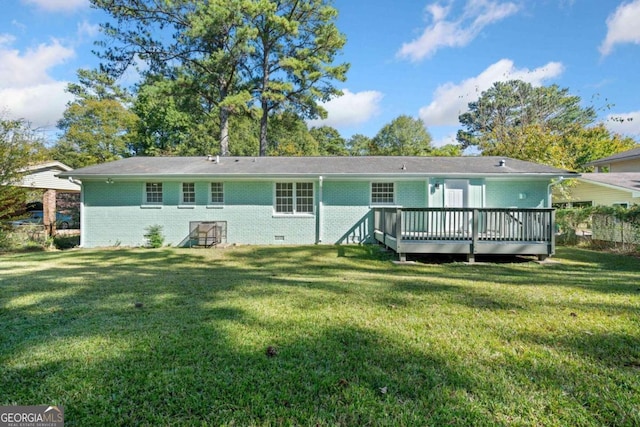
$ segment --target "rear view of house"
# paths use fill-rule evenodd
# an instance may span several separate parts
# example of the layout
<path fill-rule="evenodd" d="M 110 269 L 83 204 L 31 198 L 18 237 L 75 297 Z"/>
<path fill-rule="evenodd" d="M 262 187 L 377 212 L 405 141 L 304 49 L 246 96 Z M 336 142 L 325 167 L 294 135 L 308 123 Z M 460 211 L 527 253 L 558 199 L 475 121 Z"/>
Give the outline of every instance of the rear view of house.
<path fill-rule="evenodd" d="M 369 243 L 391 236 L 391 227 L 381 231 L 382 218 L 391 211 L 413 221 L 405 231 L 424 232 L 422 238 L 472 239 L 474 223 L 478 236 L 492 232 L 495 238 L 502 229 L 511 228 L 510 240 L 533 230 L 535 221 L 543 228 L 550 227 L 549 187 L 554 178 L 576 175 L 567 171 L 523 161 L 492 157 L 207 157 L 134 157 L 62 173 L 61 177 L 71 177 L 82 182 L 81 247 L 122 245 L 137 246 L 145 244 L 145 229 L 152 225 L 162 225 L 167 244 L 184 246 L 223 243 L 252 244 L 322 244 Z M 505 209 L 504 214 L 474 218 L 474 209 Z M 434 211 L 463 212 L 438 216 L 426 213 Z M 406 209 L 423 209 L 422 218 Z M 541 236 L 530 234 L 527 239 L 532 241 Z M 549 213 L 525 214 L 529 210 Z M 487 221 L 495 221 L 489 230 Z"/>

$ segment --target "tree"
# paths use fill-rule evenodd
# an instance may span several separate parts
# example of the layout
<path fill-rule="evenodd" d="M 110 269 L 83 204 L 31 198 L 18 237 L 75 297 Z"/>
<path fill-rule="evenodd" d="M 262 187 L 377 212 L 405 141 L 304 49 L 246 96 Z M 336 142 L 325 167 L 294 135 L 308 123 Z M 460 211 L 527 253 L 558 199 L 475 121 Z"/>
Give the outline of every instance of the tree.
<path fill-rule="evenodd" d="M 102 26 L 104 33 L 116 43 L 110 46 L 104 41 L 99 45 L 104 49 L 100 54 L 101 58 L 107 61 L 103 66 L 112 76 L 118 76 L 141 60 L 149 67 L 145 74 L 155 74 L 178 82 L 178 84 L 164 87 L 188 91 L 195 102 L 191 103 L 192 110 L 186 112 L 203 121 L 210 121 L 212 114 L 218 114 L 220 154 L 225 155 L 229 153 L 229 118 L 233 113 L 244 110 L 250 100 L 250 92 L 243 84 L 247 80 L 241 76 L 243 62 L 252 49 L 248 42 L 255 37 L 256 31 L 246 25 L 258 8 L 253 0 L 212 0 L 205 2 L 182 0 L 169 1 L 143 0 L 90 0 L 93 5 L 106 11 L 115 20 L 115 24 L 107 23 Z"/>
<path fill-rule="evenodd" d="M 148 75 L 138 89 L 136 98 L 132 109 L 140 119 L 136 133 L 137 138 L 132 145 L 133 151 L 139 155 L 192 155 L 219 154 L 219 141 L 214 135 L 214 130 L 218 124 L 215 115 L 209 120 L 202 120 L 202 108 L 192 105 L 199 102 L 192 97 L 187 90 L 182 90 L 179 83 L 174 80 L 168 79 L 160 75 Z"/>
<path fill-rule="evenodd" d="M 433 148 L 430 154 L 431 156 L 442 157 L 454 157 L 463 155 L 462 148 L 457 144 L 447 144 L 442 146 Z"/>
<path fill-rule="evenodd" d="M 175 104 L 191 108 L 188 112 L 199 124 L 212 122 L 214 113 L 218 118 L 220 153 L 224 155 L 230 153 L 229 134 L 230 116 L 247 113 L 251 106 L 258 106 L 261 110 L 259 155 L 265 155 L 268 147 L 267 128 L 269 116 L 287 111 L 309 118 L 325 117 L 326 113 L 317 103 L 340 93 L 332 84 L 331 80 L 344 80 L 348 65 L 333 65 L 335 56 L 344 45 L 346 39 L 338 31 L 334 23 L 338 12 L 323 0 L 212 0 L 205 2 L 189 0 L 91 0 L 92 4 L 110 14 L 114 23 L 103 24 L 104 32 L 113 44 L 102 41 L 100 57 L 107 62 L 101 65 L 113 76 L 118 76 L 140 61 L 148 67 L 143 74 L 160 76 L 177 84 L 164 86 L 175 90 L 170 96 L 189 96 L 194 102 Z"/>
<path fill-rule="evenodd" d="M 561 89 L 554 85 L 547 87 L 534 87 L 522 81 L 496 82 L 488 91 L 482 93 L 478 101 L 469 104 L 470 111 L 459 116 L 460 121 L 466 129 L 458 131 L 458 140 L 464 148 L 475 146 L 485 155 L 507 156 L 523 160 L 527 160 L 576 171 L 585 171 L 585 164 L 598 158 L 605 157 L 632 148 L 635 143 L 631 138 L 624 138 L 611 133 L 601 124 L 593 126 L 596 116 L 595 109 L 580 107 L 580 97 L 568 95 L 568 89 Z"/>
<path fill-rule="evenodd" d="M 271 114 L 280 111 L 292 111 L 305 118 L 326 118 L 326 112 L 318 105 L 318 101 L 325 101 L 342 93 L 332 85 L 332 80 L 345 81 L 348 68 L 346 63 L 334 65 L 335 58 L 346 42 L 346 38 L 338 30 L 334 22 L 337 17 L 337 11 L 328 4 L 328 0 L 282 0 L 274 1 L 258 0 L 260 11 L 253 20 L 252 25 L 258 32 L 248 65 L 252 81 L 252 90 L 261 109 L 260 130 L 260 155 L 266 155 L 268 147 L 268 121 Z"/>
<path fill-rule="evenodd" d="M 131 100 L 131 96 L 124 90 L 118 86 L 112 78 L 103 73 L 87 70 L 78 70 L 79 83 L 68 84 L 67 91 L 75 96 L 75 100 L 68 104 L 62 118 L 58 123 L 58 127 L 63 130 L 63 135 L 52 150 L 52 156 L 74 168 L 115 160 L 131 154 L 131 141 L 135 138 L 132 134 L 138 122 L 138 117 L 127 106 Z"/>
<path fill-rule="evenodd" d="M 27 189 L 12 185 L 20 182 L 24 174 L 25 168 L 31 164 L 44 160 L 44 145 L 26 121 L 8 119 L 0 116 L 0 218 L 11 218 L 22 210 L 26 201 Z"/>
<path fill-rule="evenodd" d="M 336 129 L 328 126 L 313 127 L 309 132 L 312 137 L 317 141 L 319 148 L 320 155 L 327 156 L 345 156 L 349 154 L 346 146 L 346 141 L 342 138 L 340 134 Z"/>
<path fill-rule="evenodd" d="M 372 150 L 367 154 L 374 155 L 407 156 L 429 156 L 432 150 L 431 143 L 431 138 L 422 121 L 405 115 L 401 115 L 388 124 L 384 126 L 372 140 Z"/>
<path fill-rule="evenodd" d="M 374 151 L 372 138 L 362 134 L 355 134 L 347 141 L 347 147 L 350 155 L 355 156 L 365 156 Z"/>
<path fill-rule="evenodd" d="M 580 172 L 589 172 L 593 170 L 593 167 L 586 166 L 587 163 L 625 151 L 635 148 L 637 144 L 635 140 L 629 137 L 623 137 L 608 130 L 602 123 L 595 126 L 580 129 L 565 136 L 562 146 L 562 153 L 570 159 L 566 161 L 566 168 Z"/>
<path fill-rule="evenodd" d="M 519 80 L 513 80 L 506 82 L 497 82 L 489 89 L 482 93 L 478 101 L 469 103 L 469 111 L 459 116 L 460 122 L 465 129 L 458 131 L 457 138 L 463 149 L 476 146 L 484 155 L 504 155 L 526 160 L 537 160 L 533 158 L 527 158 L 523 153 L 530 149 L 525 135 L 534 128 L 550 135 L 560 135 L 588 125 L 594 122 L 596 115 L 594 108 L 580 108 L 580 97 L 568 95 L 568 89 L 561 89 L 556 85 L 545 87 L 534 87 L 530 84 Z"/>
<path fill-rule="evenodd" d="M 293 112 L 284 112 L 273 116 L 269 122 L 269 141 L 267 154 L 273 156 L 315 156 L 319 155 L 319 143 L 310 133 L 305 122 Z"/>

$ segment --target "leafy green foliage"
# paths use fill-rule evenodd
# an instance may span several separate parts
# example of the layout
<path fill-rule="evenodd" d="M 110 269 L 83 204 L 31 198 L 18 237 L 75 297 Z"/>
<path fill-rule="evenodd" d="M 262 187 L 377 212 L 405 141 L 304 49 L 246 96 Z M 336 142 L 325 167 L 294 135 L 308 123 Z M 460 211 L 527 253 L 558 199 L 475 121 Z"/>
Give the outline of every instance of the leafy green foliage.
<path fill-rule="evenodd" d="M 349 154 L 346 146 L 346 141 L 342 138 L 340 134 L 336 129 L 328 126 L 313 127 L 309 132 L 312 137 L 317 141 L 319 148 L 319 154 L 325 156 L 345 156 Z"/>
<path fill-rule="evenodd" d="M 317 156 L 319 153 L 319 146 L 318 142 L 309 131 L 306 124 L 298 115 L 286 111 L 285 113 L 274 115 L 269 122 L 269 146 L 268 155 L 277 156 Z"/>
<path fill-rule="evenodd" d="M 368 154 L 370 155 L 413 156 L 425 156 L 430 155 L 432 150 L 431 143 L 431 137 L 421 120 L 404 115 L 401 115 L 388 124 L 384 126 L 372 140 L 371 149 Z"/>
<path fill-rule="evenodd" d="M 482 93 L 478 101 L 469 104 L 469 111 L 458 117 L 464 129 L 458 131 L 457 138 L 463 148 L 476 147 L 485 155 L 507 156 L 577 171 L 584 171 L 588 162 L 631 148 L 636 143 L 630 138 L 623 138 L 608 131 L 602 124 L 591 126 L 597 117 L 593 107 L 584 108 L 580 106 L 580 98 L 569 94 L 567 89 L 561 89 L 555 85 L 544 87 L 535 87 L 522 81 L 515 80 L 506 82 L 497 82 L 489 89 Z"/>
<path fill-rule="evenodd" d="M 66 89 L 77 98 L 68 104 L 62 118 L 58 123 L 58 127 L 63 130 L 63 135 L 52 149 L 52 156 L 70 166 L 76 168 L 112 161 L 131 155 L 131 147 L 137 136 L 135 130 L 139 122 L 139 117 L 127 107 L 131 100 L 131 95 L 117 85 L 114 79 L 103 73 L 87 70 L 78 70 L 79 83 L 70 83 Z"/>
<path fill-rule="evenodd" d="M 142 133 L 144 137 L 138 150 L 145 153 L 202 154 L 247 152 L 246 144 L 236 149 L 230 141 L 233 116 L 248 114 L 253 107 L 261 109 L 259 154 L 265 155 L 269 146 L 267 136 L 268 122 L 272 116 L 288 111 L 307 117 L 324 116 L 318 103 L 340 93 L 331 84 L 331 80 L 344 80 L 347 65 L 334 65 L 334 58 L 346 41 L 334 25 L 338 13 L 323 0 L 292 1 L 214 0 L 208 2 L 135 0 L 91 0 L 93 5 L 106 11 L 113 19 L 102 27 L 109 40 L 100 42 L 104 70 L 116 77 L 140 60 L 147 65 L 145 85 L 162 86 L 150 89 L 140 88 L 143 95 L 137 106 L 140 116 L 150 119 Z M 213 150 L 211 146 L 213 122 L 218 128 L 218 150 Z M 153 108 L 157 103 L 168 115 L 163 116 Z M 160 93 L 173 99 L 156 99 L 152 93 Z M 189 130 L 177 136 L 172 132 L 180 129 Z M 167 123 L 155 119 L 156 115 L 167 118 Z"/>
<path fill-rule="evenodd" d="M 482 93 L 478 101 L 469 103 L 469 111 L 459 116 L 460 123 L 467 129 L 458 131 L 458 140 L 464 149 L 474 145 L 484 152 L 490 151 L 498 144 L 504 144 L 504 147 L 510 147 L 510 152 L 517 153 L 525 142 L 522 138 L 523 130 L 532 127 L 540 127 L 547 133 L 563 133 L 574 126 L 583 127 L 593 122 L 596 116 L 594 108 L 580 108 L 580 97 L 568 95 L 568 89 L 561 89 L 556 85 L 545 87 L 534 87 L 530 84 L 519 80 L 513 80 L 505 82 L 497 82 L 489 89 Z"/>
<path fill-rule="evenodd" d="M 328 101 L 331 97 L 342 94 L 331 82 L 335 80 L 345 81 L 348 64 L 335 64 L 335 58 L 346 42 L 346 37 L 336 28 L 337 11 L 325 0 L 284 0 L 276 2 L 262 1 L 255 2 L 259 10 L 251 24 L 257 29 L 257 36 L 254 41 L 254 49 L 248 62 L 254 96 L 262 111 L 260 123 L 260 155 L 266 155 L 268 148 L 267 132 L 269 116 L 274 112 L 286 110 L 293 111 L 305 118 L 326 118 L 326 112 L 319 106 L 318 101 Z"/>
<path fill-rule="evenodd" d="M 630 242 L 637 244 L 640 240 L 640 205 L 633 205 L 628 208 L 620 206 L 598 206 L 560 209 L 556 211 L 556 222 L 561 233 L 561 242 L 565 244 L 574 244 L 578 243 L 577 237 L 575 231 L 584 225 L 592 229 L 594 238 L 601 236 L 609 236 L 613 239 L 612 244 L 619 242 L 623 244 Z M 635 245 L 632 250 L 638 251 Z"/>
<path fill-rule="evenodd" d="M 159 225 L 151 225 L 145 229 L 145 234 L 143 235 L 147 240 L 149 247 L 154 248 L 159 248 L 163 246 L 165 238 L 162 232 L 163 227 Z"/>
<path fill-rule="evenodd" d="M 11 185 L 20 183 L 29 165 L 45 160 L 46 151 L 41 140 L 25 121 L 9 119 L 0 116 L 0 218 L 7 219 L 12 217 L 23 209 L 27 198 L 27 189 Z"/>

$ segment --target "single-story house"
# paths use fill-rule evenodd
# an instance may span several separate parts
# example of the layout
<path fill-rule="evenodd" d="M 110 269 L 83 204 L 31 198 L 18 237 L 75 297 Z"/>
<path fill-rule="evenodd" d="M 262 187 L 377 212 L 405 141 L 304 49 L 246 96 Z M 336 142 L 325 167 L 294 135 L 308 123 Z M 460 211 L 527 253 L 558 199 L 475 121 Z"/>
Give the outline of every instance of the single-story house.
<path fill-rule="evenodd" d="M 628 207 L 634 204 L 640 204 L 640 147 L 590 162 L 586 166 L 594 166 L 596 173 L 583 173 L 566 194 L 558 195 L 554 201 L 556 206 L 569 206 L 573 207 L 590 206 L 619 206 Z"/>
<path fill-rule="evenodd" d="M 72 168 L 58 161 L 49 161 L 29 166 L 21 170 L 22 175 L 21 180 L 11 185 L 42 191 L 43 220 L 43 224 L 47 233 L 50 235 L 56 234 L 56 201 L 57 193 L 78 193 L 81 189 L 80 184 L 72 179 L 62 179 L 56 175 L 62 172 L 67 172 L 72 171 Z"/>
<path fill-rule="evenodd" d="M 624 172 L 640 172 L 640 147 L 638 147 L 633 149 L 618 153 L 604 158 L 598 159 L 587 164 L 586 166 L 594 166 L 596 173 L 603 172 L 615 173 Z"/>
<path fill-rule="evenodd" d="M 573 207 L 592 206 L 619 206 L 628 207 L 634 204 L 640 204 L 640 172 L 614 172 L 612 173 L 583 173 L 572 187 L 567 195 L 557 197 L 554 201 L 555 206 L 569 206 Z"/>
<path fill-rule="evenodd" d="M 81 247 L 119 246 L 138 246 L 147 243 L 144 235 L 149 226 L 160 225 L 167 244 L 178 246 L 207 246 L 218 243 L 256 244 L 328 244 L 381 242 L 398 252 L 401 258 L 412 252 L 466 253 L 470 258 L 479 253 L 524 253 L 546 256 L 553 254 L 553 211 L 550 206 L 550 189 L 555 179 L 579 176 L 568 171 L 524 161 L 497 157 L 133 157 L 61 173 L 60 177 L 81 180 Z"/>

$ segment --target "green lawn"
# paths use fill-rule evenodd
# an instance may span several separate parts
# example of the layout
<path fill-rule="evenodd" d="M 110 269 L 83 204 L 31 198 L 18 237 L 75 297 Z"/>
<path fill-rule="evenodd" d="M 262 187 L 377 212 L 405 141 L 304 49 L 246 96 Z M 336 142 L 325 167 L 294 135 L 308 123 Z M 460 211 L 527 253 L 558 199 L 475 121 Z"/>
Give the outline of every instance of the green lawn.
<path fill-rule="evenodd" d="M 314 246 L 310 247 L 242 247 L 216 250 L 146 249 L 81 250 L 0 255 L 0 405 L 55 404 L 65 406 L 65 425 L 345 425 L 640 425 L 640 259 L 561 247 L 551 262 L 476 263 L 394 265 L 392 257 L 371 246 Z M 267 355 L 270 346 L 276 355 Z"/>

